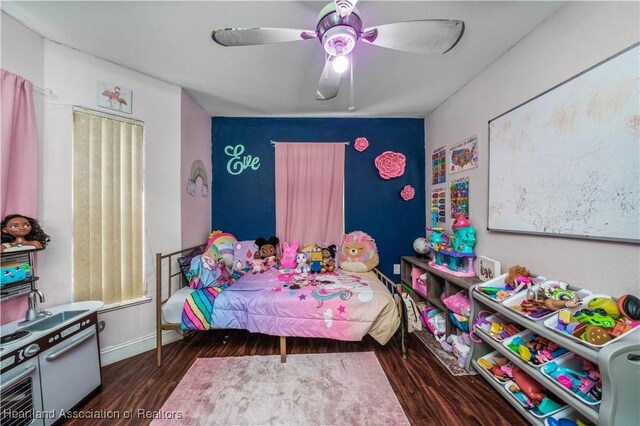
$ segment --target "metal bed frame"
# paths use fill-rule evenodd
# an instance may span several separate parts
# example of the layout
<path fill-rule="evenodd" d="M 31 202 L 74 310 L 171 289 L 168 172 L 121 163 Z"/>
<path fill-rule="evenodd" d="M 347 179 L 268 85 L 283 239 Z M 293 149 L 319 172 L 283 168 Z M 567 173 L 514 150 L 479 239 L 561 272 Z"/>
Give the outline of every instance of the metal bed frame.
<path fill-rule="evenodd" d="M 180 323 L 163 323 L 162 318 L 162 308 L 167 302 L 174 292 L 174 286 L 177 290 L 185 286 L 182 276 L 182 272 L 178 266 L 177 259 L 187 253 L 199 248 L 203 248 L 207 245 L 205 243 L 166 254 L 156 253 L 156 345 L 157 365 L 159 368 L 162 364 L 162 335 L 164 330 L 180 331 Z M 403 358 L 406 358 L 406 352 L 404 310 L 402 298 L 402 285 L 395 283 L 375 267 L 373 272 L 380 281 L 384 284 L 394 297 L 397 305 L 397 310 L 400 317 L 400 325 L 396 335 L 400 342 L 401 351 Z M 280 347 L 281 363 L 286 362 L 286 336 L 280 336 Z"/>

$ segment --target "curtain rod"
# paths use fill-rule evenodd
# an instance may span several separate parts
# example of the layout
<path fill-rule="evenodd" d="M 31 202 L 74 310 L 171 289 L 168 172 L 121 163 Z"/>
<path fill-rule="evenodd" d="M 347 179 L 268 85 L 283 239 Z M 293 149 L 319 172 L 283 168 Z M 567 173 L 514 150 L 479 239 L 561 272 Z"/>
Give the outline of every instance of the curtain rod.
<path fill-rule="evenodd" d="M 340 144 L 350 145 L 350 141 L 345 141 L 343 142 L 316 142 L 319 143 L 336 143 Z M 275 146 L 276 143 L 292 143 L 290 142 L 284 142 L 270 141 L 270 144 L 273 146 Z"/>
<path fill-rule="evenodd" d="M 42 87 L 34 83 L 32 83 L 33 88 L 48 96 L 52 95 L 53 93 L 52 89 L 46 87 Z"/>

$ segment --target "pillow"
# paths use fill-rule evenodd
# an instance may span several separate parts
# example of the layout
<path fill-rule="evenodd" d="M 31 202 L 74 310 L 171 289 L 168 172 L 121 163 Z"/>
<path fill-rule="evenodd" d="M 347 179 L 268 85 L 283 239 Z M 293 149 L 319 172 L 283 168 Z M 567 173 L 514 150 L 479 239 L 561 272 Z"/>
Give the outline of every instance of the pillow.
<path fill-rule="evenodd" d="M 234 247 L 237 240 L 232 234 L 218 230 L 211 232 L 208 241 L 207 246 L 207 250 L 213 245 L 216 247 L 225 263 L 230 271 L 233 267 L 234 263 Z"/>
<path fill-rule="evenodd" d="M 243 241 L 237 241 L 234 246 L 233 257 L 233 270 L 237 271 L 241 271 L 248 267 L 248 261 L 254 258 L 254 255 L 258 249 L 255 244 L 254 240 L 247 240 Z"/>
<path fill-rule="evenodd" d="M 367 234 L 361 231 L 354 231 L 344 236 L 338 256 L 338 261 L 340 269 L 352 272 L 368 272 L 377 266 L 379 262 L 379 256 L 377 252 L 377 247 L 373 238 Z"/>
<path fill-rule="evenodd" d="M 192 250 L 186 253 L 182 256 L 177 259 L 177 261 L 182 272 L 183 277 L 186 284 L 190 280 L 187 278 L 187 274 L 190 268 L 192 259 L 197 256 L 203 253 L 203 247 L 197 247 Z"/>
<path fill-rule="evenodd" d="M 470 317 L 470 301 L 467 292 L 463 290 L 442 300 L 445 305 L 448 309 L 456 314 L 466 317 Z"/>

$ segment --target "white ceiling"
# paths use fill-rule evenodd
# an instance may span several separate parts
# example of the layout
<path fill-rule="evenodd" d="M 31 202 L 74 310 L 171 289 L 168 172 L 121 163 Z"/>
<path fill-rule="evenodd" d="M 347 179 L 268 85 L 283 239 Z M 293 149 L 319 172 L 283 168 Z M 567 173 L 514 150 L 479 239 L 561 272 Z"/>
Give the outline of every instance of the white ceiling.
<path fill-rule="evenodd" d="M 345 77 L 337 98 L 325 101 L 315 101 L 315 92 L 324 62 L 323 49 L 317 40 L 254 46 L 224 48 L 214 43 L 210 36 L 212 30 L 224 28 L 279 27 L 314 30 L 318 13 L 327 2 L 307 1 L 226 1 L 104 1 L 3 1 L 0 5 L 5 12 L 46 38 L 185 88 L 211 116 L 334 116 L 422 117 L 433 110 L 563 5 L 560 1 L 407 1 L 362 1 L 357 4 L 366 29 L 381 24 L 420 19 L 459 19 L 465 22 L 465 32 L 459 43 L 447 54 L 434 56 L 390 50 L 359 42 L 354 51 L 355 112 L 349 112 L 349 80 Z"/>

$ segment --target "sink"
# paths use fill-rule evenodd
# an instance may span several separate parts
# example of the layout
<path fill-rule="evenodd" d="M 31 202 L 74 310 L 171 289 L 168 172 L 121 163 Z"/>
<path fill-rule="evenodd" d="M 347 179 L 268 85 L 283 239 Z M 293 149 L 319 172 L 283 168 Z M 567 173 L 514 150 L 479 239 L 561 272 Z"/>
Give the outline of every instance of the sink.
<path fill-rule="evenodd" d="M 22 328 L 19 330 L 34 331 L 44 331 L 54 327 L 63 323 L 73 318 L 83 314 L 90 310 L 86 309 L 84 310 L 76 310 L 64 311 L 53 315 L 44 319 Z"/>

